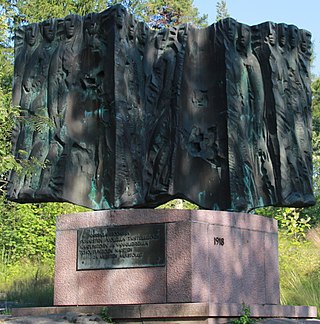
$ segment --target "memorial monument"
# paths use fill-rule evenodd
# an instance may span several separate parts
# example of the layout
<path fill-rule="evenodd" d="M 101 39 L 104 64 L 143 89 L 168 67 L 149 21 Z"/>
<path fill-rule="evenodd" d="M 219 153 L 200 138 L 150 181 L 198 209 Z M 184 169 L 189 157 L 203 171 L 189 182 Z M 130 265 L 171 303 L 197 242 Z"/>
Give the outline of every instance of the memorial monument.
<path fill-rule="evenodd" d="M 312 188 L 311 105 L 310 74 L 311 34 L 294 26 L 268 22 L 250 27 L 229 17 L 201 30 L 188 24 L 156 30 L 137 20 L 119 4 L 99 13 L 93 13 L 85 16 L 69 15 L 63 19 L 51 19 L 19 28 L 16 33 L 13 104 L 21 107 L 21 115 L 14 131 L 13 144 L 15 156 L 23 160 L 35 159 L 45 164 L 45 168 L 37 167 L 33 174 L 11 172 L 7 198 L 19 202 L 67 201 L 88 207 L 98 211 L 60 216 L 57 222 L 55 277 L 55 306 L 104 305 L 139 305 L 126 318 L 130 320 L 176 318 L 184 308 L 183 319 L 237 317 L 242 302 L 249 304 L 255 317 L 316 317 L 315 307 L 280 306 L 277 243 L 277 226 L 275 220 L 246 213 L 257 207 L 270 206 L 304 207 L 315 204 Z M 185 198 L 207 210 L 189 211 L 145 209 L 155 207 L 174 198 Z M 42 129 L 34 128 L 29 119 L 44 120 Z M 123 307 L 119 318 L 125 318 Z"/>

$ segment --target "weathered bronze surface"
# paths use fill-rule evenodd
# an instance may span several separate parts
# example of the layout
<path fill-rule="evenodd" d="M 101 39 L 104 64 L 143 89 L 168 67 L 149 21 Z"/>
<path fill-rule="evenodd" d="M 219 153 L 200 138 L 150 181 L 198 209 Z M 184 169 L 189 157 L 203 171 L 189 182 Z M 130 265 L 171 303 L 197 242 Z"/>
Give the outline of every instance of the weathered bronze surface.
<path fill-rule="evenodd" d="M 165 266 L 165 224 L 152 224 L 150 225 L 141 225 L 98 227 L 78 230 L 77 261 L 77 270 L 125 268 Z"/>
<path fill-rule="evenodd" d="M 90 14 L 84 17 L 70 15 L 63 19 L 53 19 L 18 29 L 16 34 L 13 103 L 21 106 L 22 114 L 14 133 L 14 152 L 18 159 L 36 159 L 47 164 L 45 169 L 37 168 L 33 175 L 12 173 L 8 190 L 9 199 L 21 202 L 52 201 L 68 201 L 95 209 L 154 207 L 173 198 L 185 198 L 207 209 L 245 211 L 262 206 L 308 206 L 314 204 L 312 187 L 311 104 L 310 76 L 311 34 L 292 25 L 267 22 L 254 26 L 249 26 L 228 18 L 203 29 L 187 25 L 158 30 L 149 29 L 145 23 L 137 21 L 120 6 L 114 6 L 103 12 Z M 36 117 L 48 121 L 40 131 L 25 121 Z"/>

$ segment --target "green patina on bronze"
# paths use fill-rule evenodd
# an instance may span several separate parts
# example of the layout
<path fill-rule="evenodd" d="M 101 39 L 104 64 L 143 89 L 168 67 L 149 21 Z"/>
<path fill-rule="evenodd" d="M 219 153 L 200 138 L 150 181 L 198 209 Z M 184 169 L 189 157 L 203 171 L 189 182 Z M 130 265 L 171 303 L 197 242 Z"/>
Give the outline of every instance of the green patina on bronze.
<path fill-rule="evenodd" d="M 228 18 L 201 30 L 187 24 L 159 30 L 150 29 L 144 22 L 139 22 L 118 5 L 99 13 L 93 13 L 83 17 L 71 14 L 63 19 L 52 19 L 17 29 L 15 40 L 15 68 L 13 94 L 13 104 L 21 106 L 21 115 L 13 136 L 14 155 L 19 159 L 38 159 L 46 168 L 38 167 L 33 175 L 11 172 L 8 193 L 9 199 L 20 202 L 51 201 L 68 201 L 95 209 L 155 207 L 173 198 L 185 198 L 207 209 L 244 211 L 263 206 L 308 206 L 314 204 L 312 188 L 312 172 L 310 62 L 311 34 L 294 26 L 267 22 L 251 27 Z M 24 121 L 40 118 L 47 121 L 39 130 Z"/>

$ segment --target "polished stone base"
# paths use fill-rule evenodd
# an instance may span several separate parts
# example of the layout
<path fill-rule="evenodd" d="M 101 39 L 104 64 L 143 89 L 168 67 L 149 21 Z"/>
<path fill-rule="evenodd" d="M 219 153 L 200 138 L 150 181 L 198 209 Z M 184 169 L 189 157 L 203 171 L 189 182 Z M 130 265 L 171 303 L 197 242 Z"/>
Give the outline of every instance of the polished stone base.
<path fill-rule="evenodd" d="M 220 304 L 276 305 L 280 304 L 279 291 L 277 225 L 275 220 L 257 215 L 216 211 L 192 210 L 157 210 L 141 209 L 132 210 L 100 211 L 65 215 L 58 218 L 57 225 L 54 300 L 54 306 L 148 304 L 185 303 L 207 303 L 211 305 Z M 77 230 L 107 226 L 143 226 L 149 224 L 164 224 L 165 242 L 165 261 L 163 266 L 133 268 L 89 270 L 77 271 Z M 121 245 L 115 244 L 116 249 L 122 249 Z"/>
<path fill-rule="evenodd" d="M 107 307 L 108 316 L 116 323 L 144 323 L 171 324 L 169 323 L 207 324 L 226 323 L 235 318 L 239 318 L 242 314 L 243 305 L 239 304 L 219 304 L 197 303 L 178 303 L 176 304 L 154 304 L 132 305 L 110 306 Z M 299 319 L 307 319 L 316 318 L 317 314 L 316 307 L 296 306 L 264 305 L 258 305 L 254 304 L 250 306 L 251 318 L 268 319 L 284 318 Z M 19 308 L 13 309 L 13 316 L 44 316 L 50 314 L 68 314 L 72 313 L 79 314 L 100 314 L 104 308 L 103 306 L 82 306 L 74 307 L 54 307 L 32 308 Z"/>

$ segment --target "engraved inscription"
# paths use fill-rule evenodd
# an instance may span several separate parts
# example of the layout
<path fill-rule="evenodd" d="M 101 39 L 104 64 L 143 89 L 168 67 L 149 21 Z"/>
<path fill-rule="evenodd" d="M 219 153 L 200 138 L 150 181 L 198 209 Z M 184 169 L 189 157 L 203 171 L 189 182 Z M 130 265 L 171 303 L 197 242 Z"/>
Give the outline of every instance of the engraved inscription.
<path fill-rule="evenodd" d="M 164 224 L 149 224 L 147 225 L 113 226 L 82 229 L 78 230 L 77 263 L 77 270 L 102 269 L 163 266 L 165 265 L 165 228 Z"/>
<path fill-rule="evenodd" d="M 220 237 L 215 237 L 214 240 L 214 245 L 218 245 L 223 246 L 225 242 L 224 243 L 224 238 Z"/>

